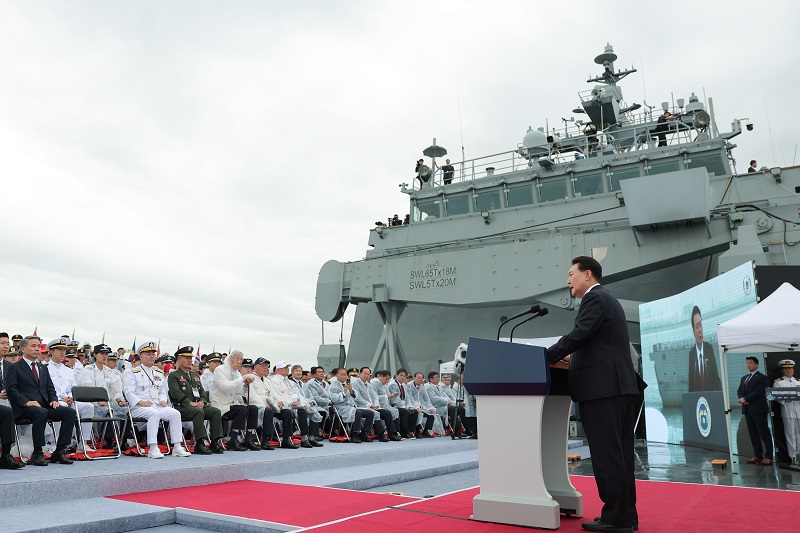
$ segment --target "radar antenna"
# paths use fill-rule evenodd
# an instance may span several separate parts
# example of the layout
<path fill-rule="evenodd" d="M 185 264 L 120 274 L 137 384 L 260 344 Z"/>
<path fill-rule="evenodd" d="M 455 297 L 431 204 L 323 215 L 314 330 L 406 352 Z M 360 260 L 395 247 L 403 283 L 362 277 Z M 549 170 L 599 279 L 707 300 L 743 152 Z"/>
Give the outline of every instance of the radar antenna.
<path fill-rule="evenodd" d="M 599 76 L 587 80 L 587 83 L 597 82 L 598 83 L 604 83 L 608 85 L 614 85 L 620 80 L 630 74 L 637 72 L 635 68 L 614 72 L 614 61 L 618 58 L 609 42 L 607 43 L 602 54 L 595 57 L 594 62 L 604 67 L 604 72 Z"/>

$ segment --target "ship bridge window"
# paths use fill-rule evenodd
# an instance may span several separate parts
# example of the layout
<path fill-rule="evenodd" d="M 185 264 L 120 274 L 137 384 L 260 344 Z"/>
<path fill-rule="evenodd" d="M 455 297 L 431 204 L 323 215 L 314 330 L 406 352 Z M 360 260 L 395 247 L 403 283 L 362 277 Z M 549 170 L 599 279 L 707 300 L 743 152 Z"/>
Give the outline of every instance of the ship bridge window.
<path fill-rule="evenodd" d="M 537 185 L 539 192 L 539 201 L 544 202 L 567 199 L 567 188 L 565 179 L 556 178 L 546 181 L 542 181 Z"/>
<path fill-rule="evenodd" d="M 500 193 L 500 189 L 487 191 L 482 191 L 473 195 L 475 202 L 475 212 L 486 211 L 493 211 L 501 208 Z"/>
<path fill-rule="evenodd" d="M 507 207 L 514 207 L 534 204 L 533 189 L 529 183 L 521 186 L 508 187 L 506 193 L 507 193 L 506 204 Z"/>
<path fill-rule="evenodd" d="M 602 174 L 599 173 L 593 174 L 579 176 L 574 179 L 574 194 L 576 197 L 593 195 L 603 193 L 603 189 Z"/>
<path fill-rule="evenodd" d="M 651 164 L 648 170 L 648 175 L 654 175 L 664 173 L 679 171 L 680 167 L 679 161 L 671 161 Z"/>
<path fill-rule="evenodd" d="M 620 190 L 620 182 L 626 179 L 640 177 L 641 173 L 639 166 L 635 167 L 620 169 L 615 169 L 609 173 L 610 175 L 611 191 L 616 191 Z"/>
<path fill-rule="evenodd" d="M 413 220 L 416 222 L 424 220 L 429 218 L 434 219 L 440 217 L 440 208 L 441 200 L 438 198 L 433 198 L 418 200 L 415 203 L 413 209 Z"/>
<path fill-rule="evenodd" d="M 452 196 L 448 196 L 445 200 L 445 212 L 446 216 L 450 216 L 468 214 L 470 213 L 469 195 L 465 194 L 464 195 Z"/>
<path fill-rule="evenodd" d="M 721 156 L 717 155 L 713 155 L 711 156 L 705 156 L 699 157 L 693 156 L 687 161 L 686 166 L 689 169 L 705 167 L 708 174 L 719 176 L 727 176 L 729 173 L 724 164 Z"/>

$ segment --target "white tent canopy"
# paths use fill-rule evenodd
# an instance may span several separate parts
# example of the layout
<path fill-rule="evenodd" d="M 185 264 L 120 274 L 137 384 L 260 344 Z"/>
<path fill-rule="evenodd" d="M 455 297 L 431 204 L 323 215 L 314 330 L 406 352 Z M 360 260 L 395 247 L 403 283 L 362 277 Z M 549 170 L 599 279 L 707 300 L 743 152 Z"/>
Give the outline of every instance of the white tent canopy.
<path fill-rule="evenodd" d="M 800 291 L 789 283 L 783 283 L 776 291 L 749 310 L 717 326 L 718 343 L 728 353 L 786 352 L 797 350 L 800 346 Z"/>
<path fill-rule="evenodd" d="M 785 352 L 797 350 L 800 345 L 800 322 L 797 318 L 800 307 L 800 291 L 790 284 L 785 282 L 776 291 L 749 310 L 717 326 L 718 343 L 722 349 L 721 356 L 727 353 L 746 353 Z M 726 410 L 726 422 L 730 438 L 732 439 L 730 413 L 731 407 L 727 368 L 723 356 L 721 360 L 723 377 L 723 393 Z M 730 459 L 732 473 L 735 473 L 733 450 L 731 445 Z"/>

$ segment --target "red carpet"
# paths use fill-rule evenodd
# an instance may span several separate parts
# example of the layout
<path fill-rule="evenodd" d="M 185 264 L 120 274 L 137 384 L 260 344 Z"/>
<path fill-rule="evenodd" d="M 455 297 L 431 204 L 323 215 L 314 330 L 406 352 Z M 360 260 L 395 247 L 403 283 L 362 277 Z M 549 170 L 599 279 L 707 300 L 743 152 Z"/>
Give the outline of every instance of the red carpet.
<path fill-rule="evenodd" d="M 417 500 L 409 497 L 355 491 L 244 480 L 210 485 L 130 494 L 110 497 L 114 499 L 173 508 L 179 507 L 305 527 L 328 522 Z"/>
<path fill-rule="evenodd" d="M 424 500 L 392 495 L 252 481 L 240 481 L 211 485 L 124 495 L 113 498 L 134 502 L 171 507 L 181 507 L 310 528 L 319 532 L 356 531 L 373 531 L 394 524 L 413 529 L 417 526 L 441 533 L 499 532 L 523 531 L 520 527 L 476 522 L 466 520 L 472 513 L 472 499 L 479 490 L 475 488 Z M 753 530 L 763 533 L 781 533 L 797 529 L 792 513 L 800 504 L 800 494 L 789 491 L 647 481 L 637 481 L 638 504 L 641 533 L 681 532 L 726 533 Z M 584 495 L 584 518 L 561 518 L 560 532 L 582 532 L 581 523 L 599 515 L 601 506 L 593 477 L 571 476 L 572 483 Z M 243 505 L 242 501 L 294 502 L 290 504 Z"/>

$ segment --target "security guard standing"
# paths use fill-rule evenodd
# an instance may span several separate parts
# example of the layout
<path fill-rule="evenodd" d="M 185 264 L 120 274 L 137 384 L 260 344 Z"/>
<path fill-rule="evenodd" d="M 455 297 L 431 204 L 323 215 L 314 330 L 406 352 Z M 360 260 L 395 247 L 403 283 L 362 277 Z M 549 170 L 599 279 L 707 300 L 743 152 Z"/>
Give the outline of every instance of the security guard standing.
<path fill-rule="evenodd" d="M 791 401 L 777 400 L 781 405 L 781 414 L 783 421 L 787 447 L 793 465 L 798 465 L 798 441 L 800 438 L 800 401 Z M 779 361 L 779 366 L 783 376 L 774 381 L 773 388 L 796 388 L 800 387 L 800 380 L 794 377 L 794 373 L 795 361 L 788 359 Z"/>
<path fill-rule="evenodd" d="M 177 368 L 170 372 L 167 379 L 169 395 L 175 409 L 180 412 L 183 421 L 192 421 L 195 440 L 194 453 L 207 455 L 212 453 L 223 454 L 223 448 L 220 442 L 223 436 L 223 430 L 220 410 L 211 406 L 208 396 L 208 392 L 204 389 L 199 375 L 191 370 L 193 358 L 193 346 L 184 346 L 175 353 Z M 211 448 L 206 447 L 205 441 L 208 437 L 203 420 L 209 420 L 211 432 Z"/>

